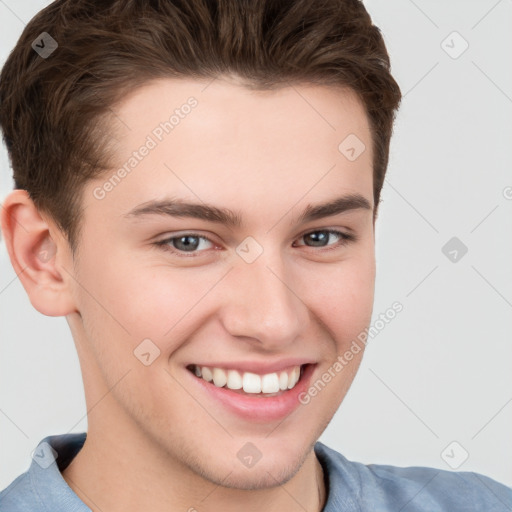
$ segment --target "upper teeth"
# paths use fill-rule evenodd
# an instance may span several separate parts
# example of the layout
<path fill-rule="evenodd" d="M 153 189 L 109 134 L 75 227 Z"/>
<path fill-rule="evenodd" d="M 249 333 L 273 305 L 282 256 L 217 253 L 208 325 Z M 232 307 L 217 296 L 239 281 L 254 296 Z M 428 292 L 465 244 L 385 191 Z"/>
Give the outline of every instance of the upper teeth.
<path fill-rule="evenodd" d="M 296 384 L 300 377 L 300 366 L 296 366 L 286 371 L 277 372 L 261 375 L 249 372 L 242 373 L 232 369 L 226 370 L 219 368 L 199 367 L 195 364 L 194 369 L 195 375 L 209 382 L 213 382 L 216 387 L 226 387 L 233 390 L 242 389 L 247 393 L 275 393 L 281 390 L 292 389 Z"/>

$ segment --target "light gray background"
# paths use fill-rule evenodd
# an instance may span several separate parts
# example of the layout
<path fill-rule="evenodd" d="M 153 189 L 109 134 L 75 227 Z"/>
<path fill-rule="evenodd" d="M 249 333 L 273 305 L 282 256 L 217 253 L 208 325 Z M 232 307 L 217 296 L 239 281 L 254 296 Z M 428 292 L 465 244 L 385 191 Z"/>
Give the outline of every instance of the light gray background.
<path fill-rule="evenodd" d="M 350 392 L 320 440 L 354 460 L 399 465 L 424 465 L 447 469 L 461 460 L 467 450 L 469 457 L 458 470 L 477 471 L 512 486 L 512 342 L 511 338 L 512 302 L 512 66 L 512 0 L 370 0 L 365 5 L 384 34 L 392 60 L 393 72 L 405 95 L 393 138 L 390 161 L 377 228 L 377 255 L 378 267 L 374 320 L 398 300 L 405 309 L 370 342 L 359 373 Z M 10 264 L 3 242 L 0 246 L 0 489 L 28 467 L 32 450 L 45 435 L 86 431 L 86 412 L 78 360 L 65 319 L 41 316 L 31 305 Z M 48 1 L 0 0 L 0 61 L 2 65 L 26 24 Z M 440 250 L 454 235 L 468 247 L 468 252 L 454 264 Z M 6 150 L 1 146 L 0 201 L 12 188 Z M 463 49 L 463 37 L 470 46 L 459 58 L 452 58 Z M 447 38 L 455 30 L 461 35 Z"/>

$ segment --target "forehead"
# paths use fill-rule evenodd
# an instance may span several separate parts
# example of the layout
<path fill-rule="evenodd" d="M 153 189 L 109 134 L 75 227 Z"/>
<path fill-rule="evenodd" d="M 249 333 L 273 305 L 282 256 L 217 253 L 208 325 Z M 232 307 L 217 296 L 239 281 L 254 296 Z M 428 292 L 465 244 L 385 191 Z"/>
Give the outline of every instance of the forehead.
<path fill-rule="evenodd" d="M 114 205 L 120 216 L 136 204 L 170 195 L 240 208 L 256 209 L 276 203 L 290 203 L 315 197 L 324 200 L 344 192 L 362 192 L 372 203 L 372 159 L 371 136 L 364 108 L 351 90 L 315 85 L 293 85 L 270 91 L 255 91 L 222 79 L 208 81 L 161 79 L 149 83 L 134 92 L 115 107 L 112 122 L 113 133 L 117 141 L 115 168 L 91 184 L 85 202 L 96 203 L 91 193 L 93 187 L 101 187 L 112 177 L 105 199 L 101 201 L 101 209 Z M 346 148 L 354 145 L 358 155 L 346 154 Z"/>

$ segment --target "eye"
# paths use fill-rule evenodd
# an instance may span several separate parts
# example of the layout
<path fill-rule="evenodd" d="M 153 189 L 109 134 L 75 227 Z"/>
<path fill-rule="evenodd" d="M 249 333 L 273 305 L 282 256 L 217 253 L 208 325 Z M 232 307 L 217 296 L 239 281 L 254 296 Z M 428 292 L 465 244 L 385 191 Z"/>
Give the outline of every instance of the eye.
<path fill-rule="evenodd" d="M 185 233 L 180 235 L 166 238 L 152 244 L 179 256 L 188 257 L 193 257 L 200 256 L 202 252 L 215 247 L 215 243 L 205 236 L 194 233 Z M 306 244 L 294 244 L 294 246 L 303 246 L 335 249 L 356 240 L 356 236 L 336 230 L 328 229 L 323 229 L 310 232 L 299 237 L 305 240 Z M 338 239 L 338 243 L 329 243 L 333 237 Z"/>
<path fill-rule="evenodd" d="M 356 237 L 352 234 L 344 233 L 340 231 L 336 230 L 329 229 L 319 230 L 310 232 L 300 237 L 309 243 L 298 245 L 305 245 L 309 247 L 327 247 L 331 245 L 340 246 L 348 244 L 351 241 L 355 241 Z M 340 241 L 336 244 L 328 243 L 333 237 L 338 238 Z"/>
<path fill-rule="evenodd" d="M 194 256 L 199 251 L 208 249 L 208 243 L 213 247 L 213 242 L 206 237 L 193 233 L 188 233 L 168 238 L 156 242 L 153 244 L 166 250 L 177 253 L 189 253 L 189 255 Z"/>

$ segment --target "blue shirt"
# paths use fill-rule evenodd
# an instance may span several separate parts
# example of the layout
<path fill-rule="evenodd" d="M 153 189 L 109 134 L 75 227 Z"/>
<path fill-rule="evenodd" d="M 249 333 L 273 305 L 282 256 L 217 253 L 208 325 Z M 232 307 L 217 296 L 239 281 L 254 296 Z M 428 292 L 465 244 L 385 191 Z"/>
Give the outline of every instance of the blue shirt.
<path fill-rule="evenodd" d="M 487 477 L 472 472 L 453 472 L 423 467 L 410 467 L 406 468 L 384 465 L 366 465 L 348 460 L 338 452 L 318 441 L 313 448 L 324 470 L 327 499 L 323 512 L 361 511 L 382 512 L 428 512 L 466 512 L 470 511 L 499 512 L 512 511 L 512 489 Z M 0 493 L 0 512 L 90 512 L 90 510 L 71 489 L 60 473 L 71 461 L 83 446 L 86 433 L 51 436 L 44 438 L 34 452 L 29 470 L 21 475 Z"/>

